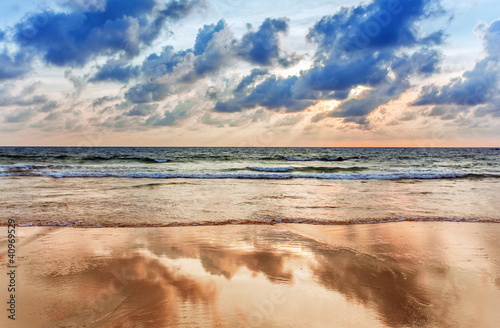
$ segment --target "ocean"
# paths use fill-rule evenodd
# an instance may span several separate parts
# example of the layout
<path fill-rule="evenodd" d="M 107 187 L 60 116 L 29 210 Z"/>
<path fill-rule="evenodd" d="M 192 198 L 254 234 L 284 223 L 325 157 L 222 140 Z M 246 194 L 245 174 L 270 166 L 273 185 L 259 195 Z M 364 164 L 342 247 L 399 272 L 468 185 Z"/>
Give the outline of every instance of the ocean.
<path fill-rule="evenodd" d="M 500 188 L 500 150 L 496 148 L 236 148 L 214 147 L 0 147 L 1 218 L 16 216 L 20 225 L 117 226 L 150 226 L 265 223 L 269 224 L 282 222 L 328 224 L 343 224 L 415 220 L 439 220 L 500 222 L 498 199 Z"/>

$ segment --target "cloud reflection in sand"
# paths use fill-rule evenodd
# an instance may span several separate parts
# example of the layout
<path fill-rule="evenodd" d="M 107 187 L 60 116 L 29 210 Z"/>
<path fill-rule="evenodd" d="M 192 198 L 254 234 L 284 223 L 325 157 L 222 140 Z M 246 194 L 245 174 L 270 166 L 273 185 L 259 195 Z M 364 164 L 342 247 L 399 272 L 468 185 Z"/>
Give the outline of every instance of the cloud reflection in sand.
<path fill-rule="evenodd" d="M 26 322 L 35 317 L 45 326 L 130 327 L 161 327 L 198 325 L 202 327 L 286 327 L 293 322 L 317 327 L 335 323 L 371 327 L 433 326 L 444 327 L 466 323 L 484 326 L 498 318 L 497 308 L 500 291 L 497 284 L 500 273 L 497 265 L 500 261 L 495 250 L 490 250 L 495 235 L 483 232 L 484 225 L 470 225 L 482 238 L 490 266 L 485 268 L 484 257 L 479 261 L 474 258 L 464 267 L 459 253 L 450 253 L 443 244 L 435 256 L 422 240 L 433 234 L 446 234 L 438 229 L 440 223 L 423 223 L 426 229 L 400 230 L 403 225 L 395 223 L 377 227 L 326 227 L 280 225 L 274 226 L 247 226 L 122 229 L 77 229 L 59 228 L 44 232 L 42 228 L 26 228 L 25 247 L 31 249 L 23 257 L 26 278 L 31 282 L 20 297 L 27 308 L 34 309 L 33 314 L 24 316 Z M 479 292 L 483 295 L 481 315 L 465 317 L 463 309 Z M 479 281 L 473 265 L 480 265 L 489 274 Z M 464 250 L 476 245 L 473 233 L 471 239 L 465 242 Z M 416 232 L 414 241 L 402 237 L 398 233 L 407 236 Z"/>

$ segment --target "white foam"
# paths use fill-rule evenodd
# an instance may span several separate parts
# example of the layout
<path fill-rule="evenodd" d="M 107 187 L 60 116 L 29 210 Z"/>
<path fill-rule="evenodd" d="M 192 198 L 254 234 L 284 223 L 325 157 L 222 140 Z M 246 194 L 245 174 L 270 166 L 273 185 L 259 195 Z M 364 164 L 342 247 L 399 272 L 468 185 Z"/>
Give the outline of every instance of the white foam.
<path fill-rule="evenodd" d="M 259 171 L 266 172 L 285 172 L 293 170 L 295 168 L 292 166 L 288 167 L 248 167 L 249 170 Z"/>

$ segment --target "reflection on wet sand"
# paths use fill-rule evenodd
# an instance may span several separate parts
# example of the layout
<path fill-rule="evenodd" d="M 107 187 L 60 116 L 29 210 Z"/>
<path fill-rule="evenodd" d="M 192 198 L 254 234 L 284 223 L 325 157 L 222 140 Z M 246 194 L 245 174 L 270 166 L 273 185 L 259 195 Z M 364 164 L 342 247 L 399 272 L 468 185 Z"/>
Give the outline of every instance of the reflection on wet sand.
<path fill-rule="evenodd" d="M 233 252 L 225 250 L 209 250 L 205 249 L 200 252 L 200 260 L 203 267 L 208 273 L 216 275 L 222 275 L 228 279 L 230 279 L 236 274 L 240 267 L 244 266 L 254 273 L 263 273 L 270 281 L 275 282 L 279 281 L 286 282 L 291 280 L 292 274 L 290 271 L 286 271 L 284 265 L 287 256 L 276 254 L 269 251 L 258 251 L 254 253 L 246 254 L 238 252 Z"/>
<path fill-rule="evenodd" d="M 419 272 L 411 269 L 407 270 L 396 263 L 386 263 L 374 257 L 346 249 L 342 249 L 329 252 L 325 251 L 317 257 L 318 263 L 313 269 L 314 275 L 322 285 L 331 290 L 340 292 L 349 300 L 360 302 L 367 306 L 375 308 L 384 322 L 391 326 L 416 326 L 421 327 L 432 323 L 439 318 L 431 318 L 432 314 L 428 311 L 430 303 L 430 296 L 420 286 L 417 279 Z"/>
<path fill-rule="evenodd" d="M 276 225 L 272 226 L 223 226 L 207 227 L 82 229 L 29 227 L 20 230 L 19 258 L 20 276 L 23 286 L 19 293 L 19 319 L 13 327 L 286 327 L 294 325 L 312 327 L 427 327 L 494 326 L 500 319 L 497 309 L 500 304 L 500 260 L 498 252 L 500 225 L 465 223 L 403 223 L 377 225 L 347 226 Z M 0 246 L 6 243 L 6 239 L 0 239 Z M 428 241 L 439 240 L 439 245 Z"/>
<path fill-rule="evenodd" d="M 209 283 L 200 283 L 191 277 L 187 277 L 164 265 L 159 260 L 149 259 L 137 254 L 133 254 L 122 258 L 109 260 L 93 269 L 66 275 L 65 280 L 84 282 L 76 291 L 76 295 L 80 297 L 90 308 L 82 311 L 82 307 L 75 309 L 79 317 L 86 317 L 90 325 L 96 327 L 111 325 L 121 327 L 136 327 L 142 325 L 146 327 L 164 327 L 178 324 L 182 313 L 181 305 L 188 303 L 197 306 L 196 310 L 205 314 L 214 324 L 218 322 L 218 315 L 215 309 L 217 293 L 213 286 Z M 45 277 L 48 284 L 52 277 Z M 102 311 L 95 311 L 96 307 Z"/>

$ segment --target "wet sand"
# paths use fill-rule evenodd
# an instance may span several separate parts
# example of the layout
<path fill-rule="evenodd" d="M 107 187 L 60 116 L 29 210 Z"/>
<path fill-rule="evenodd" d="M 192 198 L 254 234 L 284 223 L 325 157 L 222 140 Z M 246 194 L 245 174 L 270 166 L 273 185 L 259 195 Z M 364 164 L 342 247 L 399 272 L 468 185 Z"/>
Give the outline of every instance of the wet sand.
<path fill-rule="evenodd" d="M 17 321 L 8 321 L 5 309 L 0 318 L 0 327 L 496 327 L 500 318 L 500 224 L 452 222 L 400 222 L 394 223 L 347 225 L 317 225 L 295 224 L 144 228 L 17 227 Z M 1 266 L 7 267 L 7 240 L 4 232 L 0 237 Z M 7 277 L 5 273 L 0 278 L 2 302 L 7 299 Z"/>
<path fill-rule="evenodd" d="M 122 227 L 238 223 L 265 223 L 271 221 L 321 223 L 339 223 L 392 221 L 401 219 L 410 220 L 430 219 L 435 220 L 467 220 L 500 221 L 500 203 L 498 199 L 500 188 L 500 179 L 387 180 L 337 180 L 293 179 L 287 180 L 187 179 L 95 178 L 56 179 L 47 177 L 5 177 L 0 180 L 0 224 L 14 217 L 19 225 L 53 225 L 83 227 Z"/>

